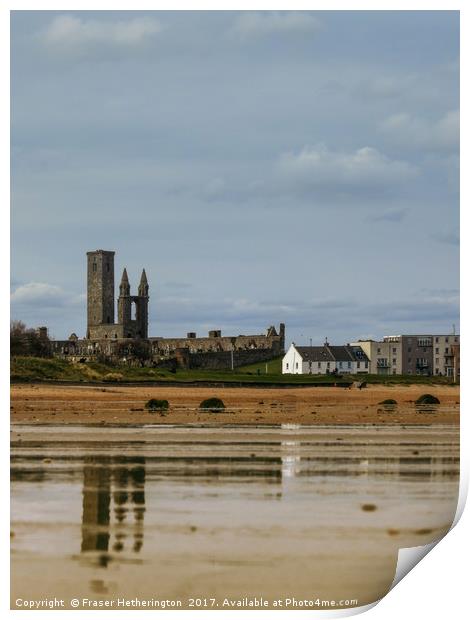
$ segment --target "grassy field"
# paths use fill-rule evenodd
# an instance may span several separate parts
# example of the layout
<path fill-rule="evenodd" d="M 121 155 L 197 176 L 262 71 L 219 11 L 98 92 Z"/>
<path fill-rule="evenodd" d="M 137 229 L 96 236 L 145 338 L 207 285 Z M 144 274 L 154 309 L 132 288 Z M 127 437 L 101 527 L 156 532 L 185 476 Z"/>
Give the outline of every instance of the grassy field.
<path fill-rule="evenodd" d="M 238 368 L 233 371 L 227 370 L 178 370 L 174 373 L 164 369 L 154 368 L 136 368 L 91 362 L 85 364 L 68 362 L 63 360 L 28 357 L 16 357 L 11 360 L 11 382 L 57 381 L 74 383 L 85 382 L 132 383 L 137 382 L 188 383 L 219 383 L 277 385 L 320 385 L 349 382 L 359 379 L 371 384 L 450 384 L 450 380 L 444 377 L 363 375 L 357 377 L 345 375 L 341 378 L 331 376 L 281 375 L 281 358 L 274 359 L 267 363 L 267 374 L 265 362 Z"/>

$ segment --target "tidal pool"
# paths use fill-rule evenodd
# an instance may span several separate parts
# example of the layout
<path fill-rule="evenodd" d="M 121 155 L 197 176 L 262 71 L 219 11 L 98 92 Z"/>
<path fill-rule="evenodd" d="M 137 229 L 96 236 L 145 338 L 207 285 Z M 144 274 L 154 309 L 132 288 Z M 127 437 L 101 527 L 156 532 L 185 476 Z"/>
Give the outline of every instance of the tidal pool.
<path fill-rule="evenodd" d="M 143 426 L 106 428 L 14 425 L 12 432 L 11 504 L 12 538 L 11 607 L 24 608 L 24 601 L 59 598 L 68 609 L 74 597 L 82 607 L 99 600 L 119 609 L 118 600 L 169 602 L 167 607 L 251 607 L 254 599 L 264 600 L 271 609 L 277 600 L 334 601 L 336 606 L 364 605 L 385 596 L 394 578 L 398 548 L 424 545 L 445 535 L 453 519 L 458 497 L 459 463 L 459 429 L 443 426 L 403 427 L 389 426 L 221 428 Z"/>

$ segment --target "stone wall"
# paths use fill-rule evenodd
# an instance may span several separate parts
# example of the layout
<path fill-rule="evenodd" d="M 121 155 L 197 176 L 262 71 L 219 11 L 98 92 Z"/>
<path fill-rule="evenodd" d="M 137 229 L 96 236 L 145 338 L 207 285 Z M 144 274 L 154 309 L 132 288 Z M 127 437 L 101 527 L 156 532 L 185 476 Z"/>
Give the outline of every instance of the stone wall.
<path fill-rule="evenodd" d="M 188 349 L 191 354 L 224 352 L 237 351 L 248 351 L 262 349 L 270 349 L 275 355 L 284 353 L 285 327 L 281 322 L 278 333 L 273 325 L 268 328 L 266 334 L 249 335 L 208 337 L 170 338 L 150 338 L 152 349 L 153 356 L 174 356 L 177 349 Z M 210 333 L 220 333 L 220 331 L 214 330 Z"/>
<path fill-rule="evenodd" d="M 186 367 L 192 369 L 224 370 L 231 369 L 232 356 L 231 352 L 226 351 L 188 354 L 187 359 L 184 359 L 179 350 L 176 355 L 177 365 L 180 367 Z M 268 361 L 272 359 L 276 356 L 272 349 L 264 349 L 260 348 L 258 349 L 239 351 L 234 351 L 233 356 L 233 364 L 234 368 L 250 364 L 260 363 Z M 189 363 L 189 366 L 184 365 Z"/>
<path fill-rule="evenodd" d="M 169 360 L 174 360 L 175 365 L 186 368 L 215 369 L 231 369 L 233 352 L 233 367 L 269 360 L 284 353 L 284 327 L 281 323 L 280 334 L 271 326 L 266 335 L 202 338 L 183 338 L 179 339 L 165 338 L 139 339 L 122 338 L 121 334 L 116 331 L 117 325 L 99 326 L 99 339 L 79 339 L 73 336 L 69 340 L 51 341 L 52 355 L 73 361 L 108 361 L 114 363 L 136 363 L 148 365 L 164 365 Z"/>
<path fill-rule="evenodd" d="M 254 336 L 224 337 L 217 338 L 173 339 L 150 339 L 153 354 L 166 357 L 173 356 L 178 349 L 188 349 L 191 354 L 213 353 L 220 352 L 228 352 L 233 351 L 237 352 L 261 349 L 269 349 L 282 353 L 283 349 L 283 345 L 279 337 L 271 338 L 259 335 Z"/>

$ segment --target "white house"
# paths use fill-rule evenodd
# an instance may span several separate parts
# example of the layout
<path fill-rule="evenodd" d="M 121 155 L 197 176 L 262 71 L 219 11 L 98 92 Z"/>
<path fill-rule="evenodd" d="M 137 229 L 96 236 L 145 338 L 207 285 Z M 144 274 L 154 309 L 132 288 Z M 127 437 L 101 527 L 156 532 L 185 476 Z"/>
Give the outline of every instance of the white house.
<path fill-rule="evenodd" d="M 361 347 L 348 346 L 330 346 L 327 341 L 323 346 L 298 346 L 292 343 L 285 355 L 282 362 L 282 374 L 320 374 L 324 375 L 333 373 L 344 374 L 360 374 L 369 372 L 369 360 Z"/>

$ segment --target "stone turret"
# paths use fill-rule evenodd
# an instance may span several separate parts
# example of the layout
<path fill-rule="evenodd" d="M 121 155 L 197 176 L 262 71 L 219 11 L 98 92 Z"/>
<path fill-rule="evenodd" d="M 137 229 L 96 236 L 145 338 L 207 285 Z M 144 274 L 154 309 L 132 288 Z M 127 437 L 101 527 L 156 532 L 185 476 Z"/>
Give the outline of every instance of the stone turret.
<path fill-rule="evenodd" d="M 121 280 L 120 287 L 120 296 L 129 296 L 130 294 L 130 286 L 127 272 L 126 268 L 124 268 Z"/>
<path fill-rule="evenodd" d="M 128 327 L 131 321 L 131 305 L 130 286 L 126 268 L 124 268 L 119 288 L 120 294 L 118 301 L 118 322 L 122 327 L 124 337 L 128 337 L 131 333 Z"/>
<path fill-rule="evenodd" d="M 146 274 L 145 269 L 143 269 L 140 282 L 138 289 L 138 293 L 139 297 L 148 297 L 148 292 L 149 288 Z"/>
<path fill-rule="evenodd" d="M 148 338 L 148 319 L 149 287 L 145 270 L 143 269 L 140 282 L 138 289 L 137 306 L 137 325 L 138 335 L 143 338 Z"/>

